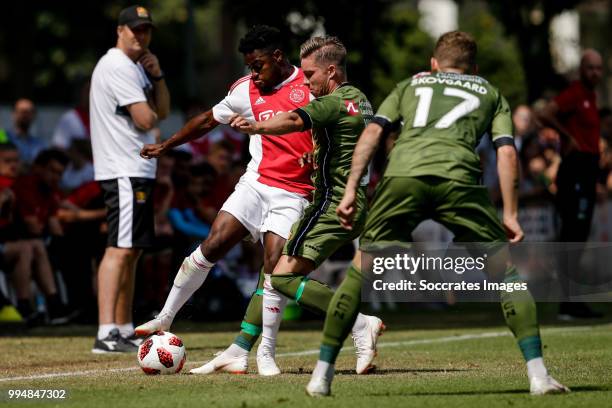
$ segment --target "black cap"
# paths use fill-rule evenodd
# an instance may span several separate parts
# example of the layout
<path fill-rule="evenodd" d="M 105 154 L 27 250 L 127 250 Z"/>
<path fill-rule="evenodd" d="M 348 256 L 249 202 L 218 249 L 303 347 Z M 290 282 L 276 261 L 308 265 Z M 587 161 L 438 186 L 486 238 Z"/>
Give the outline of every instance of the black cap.
<path fill-rule="evenodd" d="M 130 28 L 134 28 L 138 26 L 145 25 L 150 25 L 151 27 L 155 27 L 152 20 L 151 15 L 148 9 L 141 6 L 136 5 L 123 9 L 119 14 L 118 21 L 118 25 L 126 25 Z"/>

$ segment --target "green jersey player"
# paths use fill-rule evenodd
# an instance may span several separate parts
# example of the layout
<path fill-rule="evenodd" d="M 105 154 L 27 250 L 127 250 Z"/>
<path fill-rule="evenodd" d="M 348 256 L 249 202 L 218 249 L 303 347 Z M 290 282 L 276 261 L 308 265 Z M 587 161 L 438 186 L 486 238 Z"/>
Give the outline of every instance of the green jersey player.
<path fill-rule="evenodd" d="M 358 182 L 375 150 L 382 134 L 395 122 L 403 121 L 403 128 L 390 155 L 384 178 L 379 185 L 361 237 L 362 249 L 409 241 L 413 230 L 423 219 L 434 219 L 449 228 L 459 242 L 486 243 L 489 255 L 487 273 L 511 282 L 519 279 L 516 269 L 510 262 L 507 241 L 518 242 L 524 237 L 517 219 L 517 201 L 518 171 L 516 151 L 513 143 L 511 115 L 508 104 L 498 90 L 481 77 L 466 74 L 475 71 L 476 44 L 469 34 L 461 32 L 450 32 L 439 38 L 431 61 L 432 73 L 423 73 L 399 83 L 382 104 L 371 124 L 365 129 L 354 151 L 351 171 L 344 196 L 337 209 L 343 225 L 351 229 L 357 212 Z M 342 284 L 333 297 L 327 313 L 319 360 L 306 391 L 313 396 L 329 395 L 335 360 L 359 309 L 362 280 L 360 257 L 358 253 Z M 501 292 L 502 307 L 507 324 L 515 336 L 526 361 L 532 394 L 569 391 L 549 376 L 543 362 L 535 302 L 528 291 Z M 498 169 L 503 200 L 503 227 L 496 215 L 496 211 L 489 199 L 486 188 L 478 184 L 480 176 L 479 162 L 475 149 L 482 134 L 490 134 L 497 151 Z"/>
<path fill-rule="evenodd" d="M 353 151 L 361 133 L 374 114 L 367 98 L 360 90 L 346 82 L 346 48 L 336 37 L 314 37 L 301 46 L 301 63 L 305 78 L 315 99 L 308 104 L 292 112 L 280 113 L 266 121 L 251 123 L 240 117 L 234 119 L 231 124 L 238 130 L 252 134 L 281 135 L 298 130 L 312 129 L 315 143 L 314 164 L 316 171 L 313 176 L 315 188 L 314 198 L 301 219 L 293 225 L 290 236 L 271 276 L 267 275 L 264 285 L 262 342 L 258 350 L 258 355 L 274 355 L 275 340 L 269 337 L 277 331 L 267 323 L 279 320 L 272 318 L 273 314 L 281 312 L 286 299 L 283 295 L 296 300 L 298 304 L 324 316 L 334 292 L 328 286 L 305 277 L 343 245 L 350 243 L 358 237 L 365 223 L 366 209 L 365 185 L 368 180 L 360 180 L 356 193 L 355 228 L 351 230 L 343 229 L 336 214 L 350 171 Z M 379 318 L 359 314 L 352 329 L 358 357 L 356 369 L 358 374 L 366 373 L 371 369 L 375 351 L 376 341 L 384 326 Z"/>

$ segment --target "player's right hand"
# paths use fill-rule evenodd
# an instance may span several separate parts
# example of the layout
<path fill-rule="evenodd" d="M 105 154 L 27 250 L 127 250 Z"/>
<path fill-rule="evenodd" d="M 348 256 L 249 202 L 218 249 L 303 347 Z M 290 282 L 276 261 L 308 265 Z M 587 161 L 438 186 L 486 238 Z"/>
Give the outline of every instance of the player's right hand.
<path fill-rule="evenodd" d="M 356 211 L 355 203 L 356 199 L 356 195 L 354 191 L 350 191 L 347 189 L 341 201 L 336 209 L 336 214 L 338 215 L 342 227 L 348 230 L 352 230 L 353 219 Z"/>
<path fill-rule="evenodd" d="M 510 243 L 516 243 L 522 241 L 524 238 L 524 233 L 518 221 L 517 217 L 504 217 L 503 221 L 503 225 Z"/>
<path fill-rule="evenodd" d="M 165 148 L 163 144 L 159 143 L 160 144 L 147 144 L 141 149 L 140 156 L 146 159 L 158 158 L 159 157 L 165 152 Z"/>

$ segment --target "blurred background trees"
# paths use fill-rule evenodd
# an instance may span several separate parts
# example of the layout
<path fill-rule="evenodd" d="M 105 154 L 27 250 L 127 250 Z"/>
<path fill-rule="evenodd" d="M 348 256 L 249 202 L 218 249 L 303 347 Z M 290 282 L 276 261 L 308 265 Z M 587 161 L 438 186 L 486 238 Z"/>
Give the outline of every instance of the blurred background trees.
<path fill-rule="evenodd" d="M 159 57 L 171 88 L 175 108 L 186 108 L 195 104 L 208 105 L 222 97 L 233 80 L 245 71 L 236 44 L 249 25 L 260 23 L 278 26 L 286 32 L 293 63 L 298 63 L 299 44 L 314 33 L 326 33 L 339 36 L 349 48 L 349 78 L 366 92 L 377 105 L 397 81 L 429 67 L 429 59 L 435 39 L 423 29 L 418 1 L 375 0 L 357 1 L 304 0 L 300 2 L 247 0 L 230 2 L 218 0 L 152 0 L 140 2 L 150 8 L 157 26 L 151 48 Z M 74 99 L 73 91 L 78 83 L 88 78 L 98 58 L 115 44 L 116 17 L 120 9 L 134 2 L 124 0 L 100 2 L 23 0 L 5 4 L 0 19 L 1 30 L 0 43 L 0 103 L 9 104 L 18 97 L 27 96 L 42 104 L 68 104 Z M 568 0 L 546 1 L 530 0 L 485 2 L 476 0 L 455 1 L 458 8 L 458 28 L 471 32 L 478 39 L 480 73 L 502 89 L 512 105 L 535 100 L 548 90 L 559 88 L 565 80 L 555 71 L 550 46 L 550 24 L 553 18 L 566 10 L 581 7 L 586 22 L 594 22 L 590 29 L 581 21 L 581 38 L 595 46 L 606 47 L 610 32 L 610 16 L 593 10 L 603 7 L 609 11 L 612 0 Z"/>

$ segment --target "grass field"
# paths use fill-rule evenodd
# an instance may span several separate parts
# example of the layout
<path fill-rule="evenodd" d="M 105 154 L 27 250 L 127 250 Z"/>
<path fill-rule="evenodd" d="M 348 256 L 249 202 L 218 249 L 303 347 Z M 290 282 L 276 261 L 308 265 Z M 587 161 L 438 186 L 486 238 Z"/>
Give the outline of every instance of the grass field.
<path fill-rule="evenodd" d="M 515 343 L 507 330 L 496 317 L 498 309 L 489 305 L 478 307 L 471 305 L 467 310 L 457 309 L 451 311 L 408 313 L 404 316 L 393 315 L 386 318 L 388 330 L 381 339 L 376 373 L 368 376 L 353 375 L 354 359 L 351 348 L 347 347 L 337 362 L 339 372 L 333 385 L 333 397 L 314 400 L 305 395 L 304 388 L 316 358 L 320 335 L 320 322 L 291 324 L 280 333 L 278 362 L 284 374 L 271 378 L 261 378 L 254 374 L 197 376 L 183 374 L 172 376 L 146 376 L 138 369 L 135 356 L 94 355 L 90 352 L 94 327 L 75 326 L 55 329 L 36 329 L 26 336 L 0 337 L 0 347 L 3 357 L 0 363 L 0 404 L 6 403 L 8 389 L 67 389 L 67 399 L 51 401 L 20 401 L 16 406 L 101 407 L 297 407 L 307 406 L 386 407 L 506 407 L 510 406 L 547 407 L 595 407 L 612 406 L 612 326 L 607 320 L 588 325 L 545 323 L 542 332 L 546 360 L 551 374 L 573 390 L 572 394 L 540 397 L 530 396 L 523 362 Z M 196 324 L 184 322 L 176 326 L 174 332 L 182 337 L 188 349 L 188 369 L 207 361 L 213 353 L 227 346 L 234 337 L 236 324 Z M 250 371 L 254 372 L 255 362 L 250 360 Z"/>

